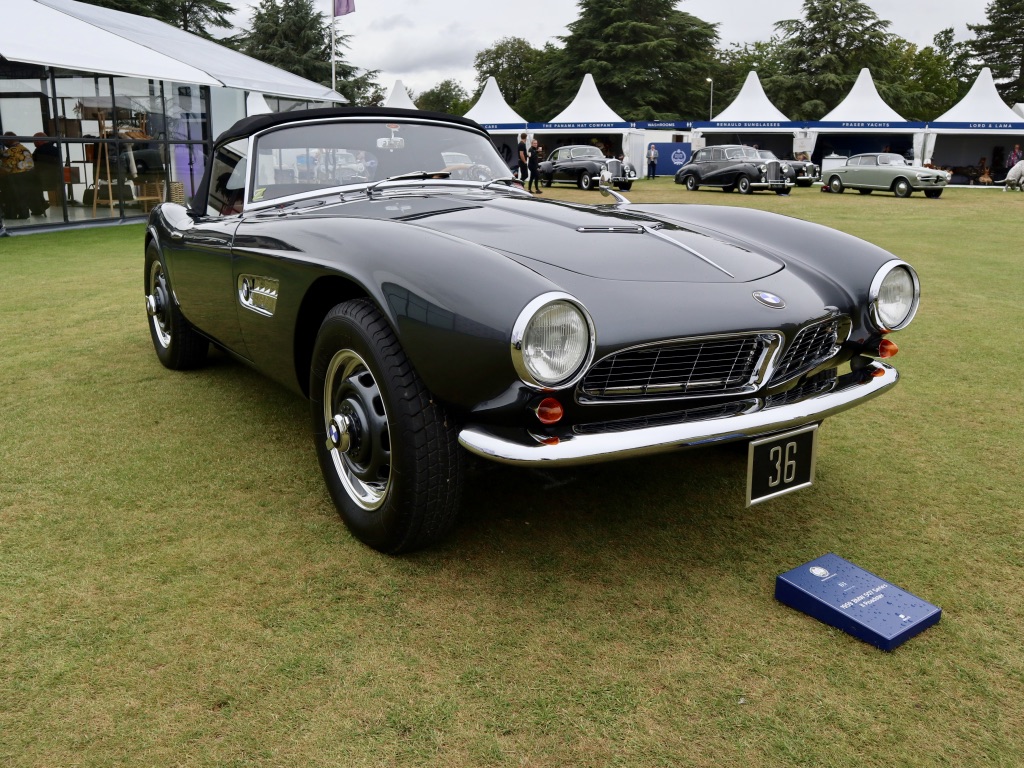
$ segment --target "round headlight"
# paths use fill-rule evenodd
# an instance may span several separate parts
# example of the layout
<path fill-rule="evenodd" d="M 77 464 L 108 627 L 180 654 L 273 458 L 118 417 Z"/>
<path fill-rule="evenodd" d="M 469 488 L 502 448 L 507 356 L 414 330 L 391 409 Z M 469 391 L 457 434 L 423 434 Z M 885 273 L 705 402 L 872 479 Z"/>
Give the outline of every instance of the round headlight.
<path fill-rule="evenodd" d="M 869 300 L 873 320 L 880 330 L 893 331 L 904 328 L 910 323 L 917 311 L 920 299 L 920 288 L 917 274 L 909 264 L 899 260 L 895 260 L 887 263 L 875 274 L 869 293 Z"/>
<path fill-rule="evenodd" d="M 594 353 L 594 336 L 593 324 L 584 308 L 566 294 L 549 293 L 539 297 L 525 307 L 513 328 L 512 341 L 512 357 L 517 372 L 524 383 L 539 389 L 570 386 L 581 378 Z"/>

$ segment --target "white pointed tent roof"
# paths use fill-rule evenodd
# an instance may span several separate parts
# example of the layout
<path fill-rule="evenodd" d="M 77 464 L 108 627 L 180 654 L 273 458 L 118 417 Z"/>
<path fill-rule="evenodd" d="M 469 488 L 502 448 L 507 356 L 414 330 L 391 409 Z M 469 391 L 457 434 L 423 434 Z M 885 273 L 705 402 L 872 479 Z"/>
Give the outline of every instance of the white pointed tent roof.
<path fill-rule="evenodd" d="M 842 122 L 846 121 L 867 122 L 907 122 L 904 118 L 883 101 L 878 93 L 869 69 L 862 68 L 855 83 L 846 97 L 840 104 L 820 119 L 821 122 Z"/>
<path fill-rule="evenodd" d="M 88 72 L 227 87 L 300 98 L 344 102 L 344 97 L 325 87 L 154 19 L 69 0 L 3 0 L 4 17 L 18 22 L 0 25 L 0 55 L 7 60 Z"/>
<path fill-rule="evenodd" d="M 600 95 L 592 74 L 586 73 L 575 98 L 568 107 L 550 121 L 552 123 L 599 123 L 608 122 L 621 123 L 625 121 L 608 106 Z"/>
<path fill-rule="evenodd" d="M 490 75 L 479 98 L 472 108 L 464 116 L 481 124 L 524 124 L 528 122 L 512 109 L 506 102 L 494 77 Z"/>
<path fill-rule="evenodd" d="M 999 123 L 1010 122 L 1019 124 L 1024 123 L 1024 119 L 1004 103 L 996 90 L 990 69 L 986 67 L 981 70 L 977 79 L 963 99 L 933 122 L 940 123 Z"/>
<path fill-rule="evenodd" d="M 774 106 L 765 93 L 756 72 L 752 70 L 748 75 L 739 93 L 732 103 L 724 110 L 713 118 L 712 122 L 788 122 L 789 118 Z"/>
<path fill-rule="evenodd" d="M 391 92 L 384 106 L 391 108 L 418 109 L 409 95 L 406 88 L 401 80 L 396 80 Z"/>

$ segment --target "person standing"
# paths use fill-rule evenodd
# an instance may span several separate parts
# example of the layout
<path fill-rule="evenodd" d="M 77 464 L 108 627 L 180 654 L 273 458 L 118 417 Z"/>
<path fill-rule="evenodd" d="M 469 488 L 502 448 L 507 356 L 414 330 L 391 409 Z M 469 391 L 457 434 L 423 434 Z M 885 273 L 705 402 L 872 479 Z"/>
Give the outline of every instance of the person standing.
<path fill-rule="evenodd" d="M 527 133 L 522 133 L 517 148 L 518 168 L 519 180 L 526 185 L 528 177 L 528 151 L 526 142 L 527 138 Z"/>
<path fill-rule="evenodd" d="M 1024 151 L 1021 150 L 1020 144 L 1015 144 L 1013 150 L 1009 155 L 1004 166 L 1008 169 L 1011 169 L 1018 163 L 1024 160 Z"/>
<path fill-rule="evenodd" d="M 652 179 L 656 178 L 656 168 L 659 155 L 658 151 L 655 145 L 651 143 L 646 154 L 647 164 L 647 179 Z"/>
<path fill-rule="evenodd" d="M 539 164 L 540 163 L 542 151 L 536 138 L 532 140 L 531 145 L 528 151 L 528 161 L 529 181 L 527 187 L 528 191 L 533 191 L 537 194 L 542 194 L 540 186 Z"/>

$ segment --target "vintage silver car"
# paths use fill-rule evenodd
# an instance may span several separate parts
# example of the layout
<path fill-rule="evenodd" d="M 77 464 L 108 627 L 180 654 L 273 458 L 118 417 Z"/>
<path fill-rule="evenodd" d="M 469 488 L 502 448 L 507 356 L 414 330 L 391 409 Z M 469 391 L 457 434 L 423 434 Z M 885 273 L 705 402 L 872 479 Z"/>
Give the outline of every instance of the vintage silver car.
<path fill-rule="evenodd" d="M 907 198 L 915 191 L 923 191 L 928 198 L 939 198 L 950 177 L 945 171 L 909 164 L 901 155 L 893 153 L 867 153 L 850 157 L 846 165 L 828 170 L 825 182 L 833 193 L 841 193 L 847 188 L 859 190 L 862 194 L 869 194 L 874 191 L 891 191 L 898 197 Z"/>

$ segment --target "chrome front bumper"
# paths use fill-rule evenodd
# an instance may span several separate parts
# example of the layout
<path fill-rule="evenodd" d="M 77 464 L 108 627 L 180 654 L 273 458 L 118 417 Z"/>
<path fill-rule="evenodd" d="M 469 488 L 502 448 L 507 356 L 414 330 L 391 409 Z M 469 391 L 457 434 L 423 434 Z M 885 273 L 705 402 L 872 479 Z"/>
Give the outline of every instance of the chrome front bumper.
<path fill-rule="evenodd" d="M 881 394 L 894 386 L 900 376 L 894 368 L 875 361 L 867 370 L 841 376 L 830 391 L 796 403 L 766 408 L 721 418 L 645 428 L 616 433 L 579 435 L 562 439 L 556 444 L 544 444 L 526 430 L 499 433 L 480 426 L 468 426 L 459 433 L 459 443 L 472 453 L 497 462 L 516 465 L 542 464 L 569 466 L 636 457 L 696 447 L 706 444 L 744 440 L 817 422 L 846 410 Z"/>

